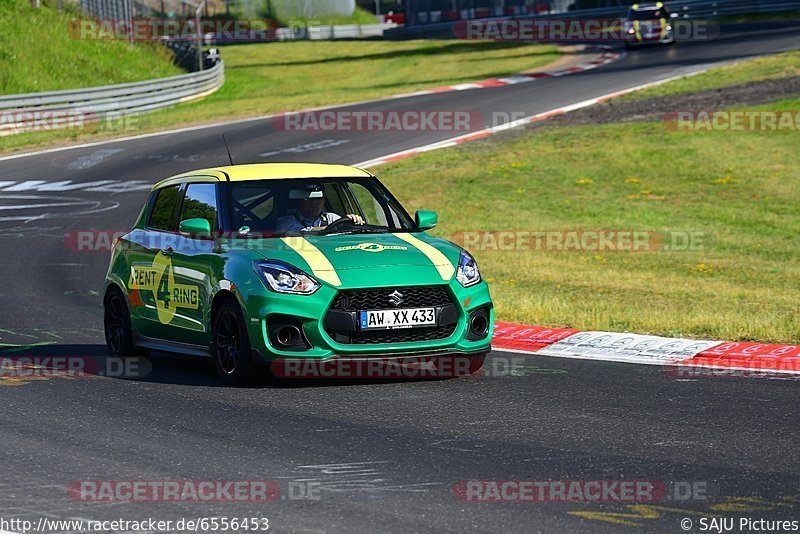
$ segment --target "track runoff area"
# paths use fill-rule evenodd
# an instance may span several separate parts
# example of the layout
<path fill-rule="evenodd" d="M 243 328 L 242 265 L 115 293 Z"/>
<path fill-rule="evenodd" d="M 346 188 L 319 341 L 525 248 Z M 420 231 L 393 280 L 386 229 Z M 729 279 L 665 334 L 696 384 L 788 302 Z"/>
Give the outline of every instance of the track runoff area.
<path fill-rule="evenodd" d="M 497 350 L 542 356 L 667 366 L 678 376 L 748 375 L 761 376 L 800 375 L 800 346 L 747 342 L 671 338 L 642 334 L 566 329 L 508 323 L 501 320 L 496 323 L 492 346 Z M 694 70 L 613 91 L 588 99 L 527 116 L 484 129 L 474 128 L 467 134 L 405 149 L 357 163 L 356 167 L 371 168 L 433 150 L 446 148 L 600 103 L 627 94 L 684 77 L 704 72 L 716 64 L 710 63 Z M 439 87 L 423 91 L 397 95 L 383 101 L 438 95 L 517 85 L 584 72 L 625 58 L 625 53 L 603 45 L 596 45 L 591 60 L 562 69 Z M 299 111 L 288 116 L 272 116 L 272 124 L 291 119 L 296 121 L 303 117 L 317 117 L 320 109 Z M 135 139 L 163 135 L 163 132 L 131 138 Z M 26 156 L 21 154 L 0 158 L 12 160 Z M 48 154 L 51 149 L 30 154 Z M 65 146 L 54 151 L 70 150 Z M 173 133 L 195 130 L 188 128 Z M 84 146 L 104 145 L 100 142 Z"/>

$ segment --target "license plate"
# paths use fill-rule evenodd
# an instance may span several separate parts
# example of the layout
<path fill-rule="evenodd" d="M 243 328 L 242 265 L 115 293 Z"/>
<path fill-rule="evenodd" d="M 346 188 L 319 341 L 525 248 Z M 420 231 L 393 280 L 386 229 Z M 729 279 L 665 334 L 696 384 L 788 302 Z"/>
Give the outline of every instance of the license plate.
<path fill-rule="evenodd" d="M 360 327 L 362 330 L 373 329 L 383 329 L 408 328 L 422 326 L 436 326 L 435 308 L 414 308 L 412 309 L 382 310 L 372 310 L 360 311 L 359 317 Z"/>

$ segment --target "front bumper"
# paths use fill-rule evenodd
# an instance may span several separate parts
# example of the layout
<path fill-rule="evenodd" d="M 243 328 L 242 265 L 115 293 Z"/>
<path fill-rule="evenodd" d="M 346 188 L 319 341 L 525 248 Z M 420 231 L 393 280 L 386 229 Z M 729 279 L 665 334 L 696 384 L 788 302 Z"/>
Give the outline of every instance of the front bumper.
<path fill-rule="evenodd" d="M 630 34 L 626 34 L 625 45 L 628 46 L 641 46 L 661 44 L 669 44 L 674 42 L 674 38 L 671 32 L 668 32 L 663 38 L 659 35 L 649 36 L 644 36 L 640 38 Z"/>
<path fill-rule="evenodd" d="M 367 358 L 373 359 L 390 358 L 410 358 L 428 355 L 469 355 L 489 352 L 494 322 L 494 311 L 487 284 L 483 282 L 466 289 L 453 279 L 449 284 L 443 285 L 450 294 L 454 306 L 449 311 L 447 320 L 453 322 L 452 333 L 440 339 L 370 343 L 337 343 L 325 328 L 325 317 L 338 293 L 337 289 L 325 285 L 312 295 L 290 295 L 271 292 L 264 287 L 256 284 L 240 289 L 253 353 L 257 361 L 265 364 L 278 359 L 292 359 L 317 360 Z M 296 321 L 310 348 L 303 350 L 282 350 L 276 347 L 270 338 L 270 326 L 273 322 L 288 319 Z M 472 311 L 484 308 L 489 315 L 489 327 L 485 337 L 478 339 L 469 339 L 468 319 Z M 347 288 L 347 290 L 375 289 L 375 285 L 361 288 Z"/>

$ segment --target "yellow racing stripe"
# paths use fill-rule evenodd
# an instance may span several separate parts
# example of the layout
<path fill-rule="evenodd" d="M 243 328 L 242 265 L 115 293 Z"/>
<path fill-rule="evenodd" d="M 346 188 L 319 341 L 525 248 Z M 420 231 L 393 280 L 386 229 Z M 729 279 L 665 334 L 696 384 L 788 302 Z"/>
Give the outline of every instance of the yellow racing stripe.
<path fill-rule="evenodd" d="M 443 280 L 449 281 L 455 273 L 455 268 L 442 252 L 429 244 L 408 233 L 397 233 L 393 236 L 405 241 L 416 248 L 426 256 L 434 264 Z"/>
<path fill-rule="evenodd" d="M 340 286 L 341 282 L 334 268 L 326 256 L 312 244 L 302 237 L 285 237 L 280 239 L 304 259 L 311 269 L 314 276 L 334 286 Z"/>

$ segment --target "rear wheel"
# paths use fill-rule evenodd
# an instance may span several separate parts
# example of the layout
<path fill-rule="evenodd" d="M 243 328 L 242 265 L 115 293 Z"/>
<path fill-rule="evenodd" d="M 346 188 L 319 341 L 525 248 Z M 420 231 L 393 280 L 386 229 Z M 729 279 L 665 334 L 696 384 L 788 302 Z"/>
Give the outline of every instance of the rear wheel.
<path fill-rule="evenodd" d="M 114 357 L 129 357 L 135 355 L 131 322 L 126 300 L 121 290 L 114 285 L 108 291 L 104 300 L 104 327 L 106 343 L 109 354 Z"/>
<path fill-rule="evenodd" d="M 228 300 L 219 306 L 214 316 L 213 323 L 213 341 L 212 354 L 216 370 L 221 378 L 228 384 L 235 385 L 242 385 L 252 382 L 254 377 L 254 368 L 251 356 L 251 347 L 243 315 L 237 302 Z"/>

